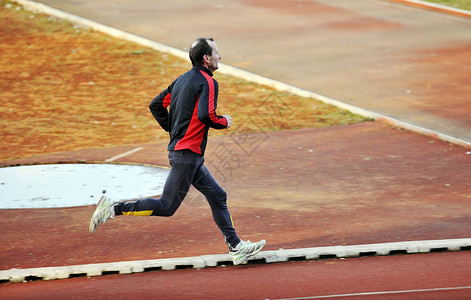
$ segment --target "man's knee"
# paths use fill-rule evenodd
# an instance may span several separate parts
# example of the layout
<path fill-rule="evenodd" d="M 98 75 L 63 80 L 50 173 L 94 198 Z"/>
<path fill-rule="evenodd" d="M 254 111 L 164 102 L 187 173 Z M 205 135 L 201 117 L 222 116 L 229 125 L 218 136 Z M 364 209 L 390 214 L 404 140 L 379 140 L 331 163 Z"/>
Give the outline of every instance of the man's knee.
<path fill-rule="evenodd" d="M 161 209 L 156 211 L 155 210 L 155 215 L 166 217 L 169 217 L 173 216 L 178 209 L 180 205 L 181 201 L 167 201 L 163 199 L 162 204 L 163 204 Z"/>
<path fill-rule="evenodd" d="M 227 199 L 227 194 L 224 189 L 220 188 L 221 189 L 216 190 L 216 196 L 219 201 L 224 201 L 224 203 Z"/>

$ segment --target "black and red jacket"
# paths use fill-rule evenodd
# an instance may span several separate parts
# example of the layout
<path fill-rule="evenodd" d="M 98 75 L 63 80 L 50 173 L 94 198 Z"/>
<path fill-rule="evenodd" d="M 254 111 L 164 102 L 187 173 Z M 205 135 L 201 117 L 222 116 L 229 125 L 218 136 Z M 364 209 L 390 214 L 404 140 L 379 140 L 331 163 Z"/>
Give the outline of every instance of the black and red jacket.
<path fill-rule="evenodd" d="M 168 146 L 168 150 L 181 150 L 188 149 L 196 153 L 203 155 L 207 144 L 207 136 L 209 128 L 222 129 L 226 128 L 228 124 L 227 119 L 216 114 L 218 91 L 218 82 L 212 78 L 213 74 L 206 68 L 202 66 L 194 66 L 191 70 L 182 75 L 178 78 L 166 89 L 153 99 L 149 106 L 151 112 L 162 128 L 170 133 L 170 141 Z"/>

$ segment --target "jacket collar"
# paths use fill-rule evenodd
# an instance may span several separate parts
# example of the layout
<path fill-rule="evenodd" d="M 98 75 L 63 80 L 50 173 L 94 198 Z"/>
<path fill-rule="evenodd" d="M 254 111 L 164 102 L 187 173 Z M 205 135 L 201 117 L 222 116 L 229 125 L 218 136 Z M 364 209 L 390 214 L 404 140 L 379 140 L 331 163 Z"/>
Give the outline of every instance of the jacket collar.
<path fill-rule="evenodd" d="M 206 68 L 207 67 L 201 66 L 193 65 L 192 70 L 201 70 L 203 71 L 212 77 L 213 75 L 213 73 Z"/>

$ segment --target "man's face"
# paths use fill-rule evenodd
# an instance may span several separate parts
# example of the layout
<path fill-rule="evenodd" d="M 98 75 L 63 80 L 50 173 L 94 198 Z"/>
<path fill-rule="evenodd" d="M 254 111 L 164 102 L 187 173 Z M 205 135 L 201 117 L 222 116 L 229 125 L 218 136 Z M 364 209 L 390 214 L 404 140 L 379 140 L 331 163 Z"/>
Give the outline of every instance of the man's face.
<path fill-rule="evenodd" d="M 208 40 L 208 43 L 212 49 L 212 54 L 211 56 L 207 55 L 207 67 L 212 73 L 216 70 L 218 69 L 218 62 L 221 58 L 221 55 L 219 54 L 217 46 L 215 42 L 211 41 Z"/>

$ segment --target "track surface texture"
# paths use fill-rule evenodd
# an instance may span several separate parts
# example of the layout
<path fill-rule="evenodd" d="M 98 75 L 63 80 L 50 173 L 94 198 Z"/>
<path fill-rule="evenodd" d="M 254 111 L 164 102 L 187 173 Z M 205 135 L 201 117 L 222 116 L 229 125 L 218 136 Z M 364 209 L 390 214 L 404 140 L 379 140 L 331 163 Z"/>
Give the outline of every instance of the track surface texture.
<path fill-rule="evenodd" d="M 470 72 L 471 40 L 471 22 L 467 19 L 386 1 L 267 1 L 199 2 L 189 1 L 66 1 L 42 0 L 45 4 L 182 49 L 196 36 L 211 35 L 218 41 L 225 63 L 469 141 L 471 141 Z M 239 234 L 243 239 L 267 239 L 266 250 L 438 239 L 468 238 L 471 231 L 471 150 L 439 140 L 377 122 L 367 122 L 355 125 L 244 135 L 217 136 L 210 139 L 206 158 L 208 167 L 228 193 L 230 210 Z M 367 293 L 377 294 L 336 297 L 342 299 L 464 299 L 470 295 L 471 277 L 470 252 L 373 257 L 217 268 L 96 277 L 0 285 L 0 299 L 102 298 L 235 299 L 272 299 Z M 193 190 L 173 218 L 119 217 L 100 227 L 94 235 L 88 235 L 88 222 L 94 206 L 50 209 L 0 210 L 0 227 L 9 228 L 2 233 L 0 270 L 206 255 L 226 252 L 226 247 L 203 198 Z M 141 150 L 120 158 L 116 162 L 168 166 L 166 143 L 152 143 L 41 155 L 0 162 L 4 165 L 69 162 L 90 162 L 103 161 L 139 147 Z M 410 291 L 390 294 L 377 293 L 384 291 Z M 210 10 L 205 14 L 194 14 L 203 8 Z M 221 148 L 232 156 L 220 156 Z"/>

